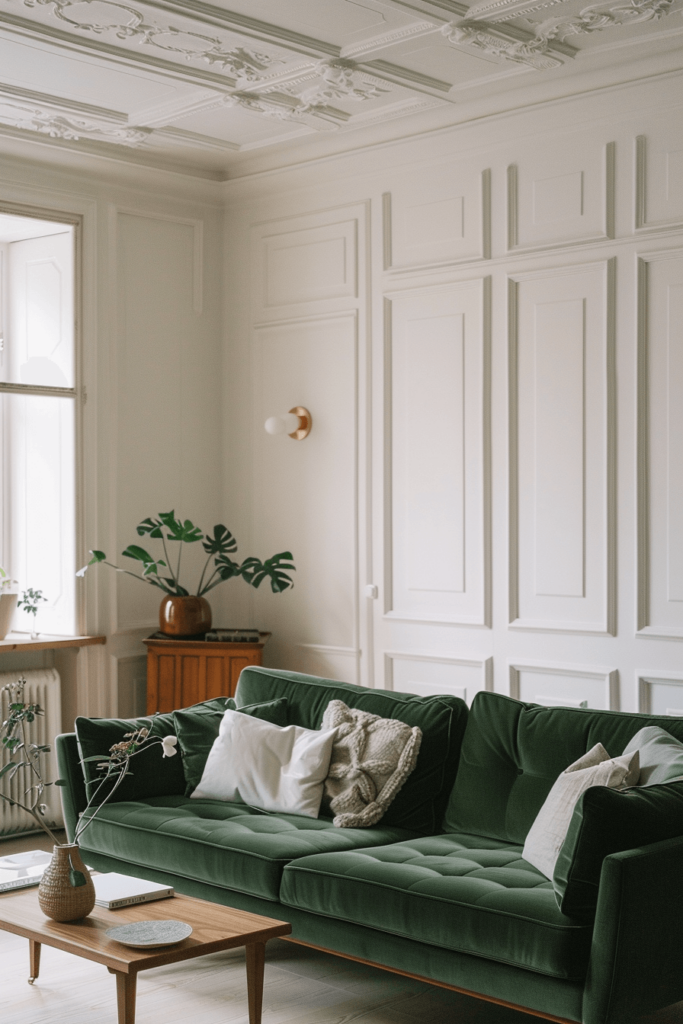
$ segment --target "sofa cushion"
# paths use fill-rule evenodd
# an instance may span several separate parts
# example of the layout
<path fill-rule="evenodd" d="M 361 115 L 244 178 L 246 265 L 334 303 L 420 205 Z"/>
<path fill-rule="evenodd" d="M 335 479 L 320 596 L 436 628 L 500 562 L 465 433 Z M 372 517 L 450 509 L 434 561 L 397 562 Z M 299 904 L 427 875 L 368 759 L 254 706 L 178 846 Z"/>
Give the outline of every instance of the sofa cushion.
<path fill-rule="evenodd" d="M 220 727 L 225 711 L 237 709 L 233 698 L 219 698 L 189 708 L 173 712 L 174 730 L 178 737 L 186 783 L 185 794 L 189 796 L 199 783 L 211 749 L 219 734 Z M 286 697 L 264 703 L 241 707 L 239 711 L 282 727 L 287 724 L 287 704 Z"/>
<path fill-rule="evenodd" d="M 590 951 L 592 927 L 572 921 L 560 913 L 551 883 L 521 857 L 521 847 L 462 834 L 449 834 L 349 852 L 308 856 L 291 862 L 284 871 L 280 898 L 285 905 L 395 934 L 439 947 L 484 957 L 558 978 L 568 979 L 584 977 Z"/>
<path fill-rule="evenodd" d="M 591 788 L 582 795 L 575 808 L 565 840 L 560 850 L 553 877 L 556 898 L 563 913 L 579 920 L 593 921 L 596 911 L 599 882 L 604 858 L 610 854 L 638 848 L 683 835 L 683 781 L 637 787 L 620 792 L 602 787 Z"/>
<path fill-rule="evenodd" d="M 321 729 L 334 729 L 336 734 L 323 797 L 323 808 L 334 813 L 334 824 L 338 827 L 367 827 L 378 823 L 416 765 L 422 738 L 421 730 L 394 719 L 386 719 L 355 708 L 350 708 L 341 700 L 334 700 L 328 705 L 323 718 Z"/>
<path fill-rule="evenodd" d="M 415 833 L 380 825 L 370 829 L 337 829 L 330 819 L 260 812 L 244 804 L 166 796 L 148 800 L 106 804 L 85 832 L 81 845 L 87 858 L 88 850 L 134 864 L 139 875 L 147 867 L 274 901 L 278 901 L 282 870 L 292 859 L 316 852 L 349 850 L 401 841 Z"/>
<path fill-rule="evenodd" d="M 161 745 L 157 742 L 143 747 L 132 759 L 129 773 L 111 796 L 112 801 L 125 801 L 142 797 L 167 795 L 184 793 L 185 782 L 181 757 L 163 758 Z M 120 742 L 125 734 L 143 727 L 150 727 L 150 737 L 161 737 L 176 733 L 172 713 L 164 713 L 136 719 L 103 719 L 76 717 L 75 727 L 81 759 L 106 755 L 114 744 Z M 89 799 L 94 793 L 101 775 L 97 771 L 96 762 L 85 762 L 83 768 Z M 97 801 L 103 798 L 106 789 L 113 787 L 113 782 L 98 790 Z M 205 704 L 217 704 L 219 701 L 210 701 Z"/>
<path fill-rule="evenodd" d="M 323 793 L 323 785 L 329 769 L 333 744 L 336 737 L 336 730 L 311 730 L 295 725 L 280 727 L 241 712 L 228 709 L 223 716 L 218 737 L 211 750 L 200 783 L 191 795 L 193 799 L 209 799 L 244 803 L 266 811 L 318 817 Z"/>
<path fill-rule="evenodd" d="M 395 826 L 428 834 L 438 832 L 457 769 L 460 747 L 467 717 L 467 705 L 459 698 L 448 696 L 419 697 L 415 695 L 361 687 L 291 672 L 249 666 L 242 671 L 235 697 L 238 707 L 283 696 L 287 696 L 289 722 L 313 729 L 320 728 L 325 710 L 332 699 L 341 700 L 348 706 L 387 718 L 397 720 L 422 730 L 423 739 L 416 766 L 382 818 L 382 825 Z"/>
<path fill-rule="evenodd" d="M 620 756 L 633 736 L 644 726 L 657 725 L 683 741 L 683 719 L 572 708 L 551 708 L 525 703 L 492 692 L 480 692 L 475 696 L 469 713 L 459 769 L 444 820 L 444 831 L 473 833 L 511 842 L 522 843 L 557 777 L 570 764 L 600 741 L 611 757 Z"/>

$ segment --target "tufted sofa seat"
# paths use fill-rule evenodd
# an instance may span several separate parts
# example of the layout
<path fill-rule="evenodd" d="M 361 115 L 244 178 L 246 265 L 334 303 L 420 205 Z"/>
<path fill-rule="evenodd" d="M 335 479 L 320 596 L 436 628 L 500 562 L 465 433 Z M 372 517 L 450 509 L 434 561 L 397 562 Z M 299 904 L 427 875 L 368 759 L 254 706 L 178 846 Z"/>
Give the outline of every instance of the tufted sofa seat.
<path fill-rule="evenodd" d="M 336 829 L 329 818 L 313 818 L 284 814 L 270 815 L 241 803 L 194 799 L 181 796 L 166 796 L 142 800 L 107 804 L 98 813 L 97 826 L 89 830 L 89 850 L 146 867 L 187 877 L 268 900 L 278 901 L 283 870 L 291 860 L 314 853 L 351 851 L 359 848 L 398 842 L 415 834 L 405 829 L 378 825 L 370 829 Z"/>
<path fill-rule="evenodd" d="M 485 957 L 559 978 L 585 977 L 591 947 L 592 925 L 582 925 L 564 916 L 557 907 L 552 883 L 522 858 L 522 847 L 471 835 L 451 834 L 420 838 L 339 855 L 331 853 L 303 857 L 289 864 L 284 872 L 280 897 L 284 905 L 373 928 L 381 914 L 383 930 L 431 945 Z"/>

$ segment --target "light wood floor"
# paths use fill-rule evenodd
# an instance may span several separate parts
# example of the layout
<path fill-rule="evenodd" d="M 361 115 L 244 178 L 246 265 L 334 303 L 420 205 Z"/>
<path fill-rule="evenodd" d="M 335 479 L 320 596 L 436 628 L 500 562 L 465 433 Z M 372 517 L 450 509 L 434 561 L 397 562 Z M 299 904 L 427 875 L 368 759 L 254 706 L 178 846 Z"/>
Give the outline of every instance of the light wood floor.
<path fill-rule="evenodd" d="M 265 977 L 263 1024 L 444 1024 L 539 1024 L 539 1018 L 509 1010 L 279 940 L 269 942 Z M 34 986 L 28 986 L 28 942 L 0 931 L 0 1018 L 3 1024 L 116 1024 L 115 982 L 104 967 L 43 946 L 40 978 Z M 235 950 L 141 973 L 138 980 L 136 1024 L 248 1024 L 244 950 Z M 39 835 L 21 839 L 0 841 L 0 856 L 23 849 L 51 848 Z M 639 1024 L 683 1024 L 683 1003 L 640 1020 Z"/>

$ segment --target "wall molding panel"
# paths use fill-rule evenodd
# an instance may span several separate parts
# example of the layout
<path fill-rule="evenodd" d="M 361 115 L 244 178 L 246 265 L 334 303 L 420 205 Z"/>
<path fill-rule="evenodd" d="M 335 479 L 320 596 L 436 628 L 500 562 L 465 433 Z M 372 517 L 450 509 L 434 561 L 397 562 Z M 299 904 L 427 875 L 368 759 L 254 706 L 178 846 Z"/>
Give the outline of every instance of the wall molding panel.
<path fill-rule="evenodd" d="M 255 329 L 254 458 L 254 545 L 261 552 L 292 550 L 297 570 L 294 589 L 284 596 L 258 591 L 254 600 L 259 619 L 287 648 L 303 671 L 313 671 L 313 663 L 326 675 L 358 647 L 359 618 L 358 595 L 359 551 L 357 498 L 359 441 L 356 402 L 358 367 L 358 317 L 355 309 L 301 320 L 263 324 Z M 301 403 L 310 408 L 314 427 L 306 441 L 296 445 L 288 437 L 267 435 L 263 429 L 265 419 Z M 334 529 L 334 544 L 322 541 L 327 529 Z M 275 499 L 279 514 L 273 519 L 269 513 Z M 354 665 L 350 681 L 357 681 L 357 669 Z M 349 678 L 349 667 L 344 664 L 344 678 Z M 296 586 L 302 578 L 307 586 Z"/>
<path fill-rule="evenodd" d="M 386 300 L 386 366 L 388 431 L 385 443 L 385 615 L 394 619 L 486 626 L 490 624 L 489 488 L 490 468 L 489 432 L 489 281 L 481 279 L 444 286 L 389 294 Z"/>
<path fill-rule="evenodd" d="M 615 630 L 615 475 L 614 260 L 561 267 L 513 275 L 509 278 L 510 382 L 510 622 L 511 628 L 611 635 Z"/>
<path fill-rule="evenodd" d="M 550 706 L 561 706 L 598 708 L 616 710 L 620 707 L 618 670 L 599 666 L 572 665 L 552 662 L 520 662 L 509 663 L 510 681 L 510 696 L 518 700 Z"/>
<path fill-rule="evenodd" d="M 273 222 L 256 227 L 253 231 L 252 265 L 254 269 L 254 315 L 256 322 L 299 316 L 308 316 L 334 308 L 356 306 L 359 300 L 360 274 L 359 232 L 365 217 L 365 206 L 323 212 L 312 216 Z"/>
<path fill-rule="evenodd" d="M 512 253 L 551 248 L 556 249 L 588 242 L 606 241 L 614 238 L 615 186 L 615 144 L 610 142 L 603 146 L 585 147 L 567 139 L 540 152 L 532 150 L 529 156 L 507 168 L 508 251 Z"/>
<path fill-rule="evenodd" d="M 683 459 L 681 455 L 683 384 L 683 263 L 683 247 L 644 254 L 638 261 L 638 483 L 638 546 L 637 629 L 640 636 L 683 639 Z"/>
<path fill-rule="evenodd" d="M 401 182 L 392 192 L 383 194 L 383 231 L 384 269 L 396 273 L 405 273 L 419 269 L 433 269 L 488 259 L 490 255 L 490 211 L 491 169 L 479 170 L 452 164 L 421 170 L 420 174 Z"/>
<path fill-rule="evenodd" d="M 655 671 L 641 671 L 636 672 L 639 704 L 638 711 L 645 714 L 656 715 L 674 715 L 678 717 L 683 717 L 683 673 Z"/>
<path fill-rule="evenodd" d="M 475 693 L 481 690 L 493 691 L 493 658 L 465 658 L 422 654 L 415 652 L 386 651 L 384 655 L 386 671 L 385 684 L 387 689 L 415 693 L 421 696 L 428 696 L 443 693 L 459 697 L 470 704 Z"/>
<path fill-rule="evenodd" d="M 680 229 L 683 225 L 683 131 L 677 123 L 673 122 L 667 126 L 667 132 L 636 136 L 635 142 L 635 229 L 639 232 Z"/>

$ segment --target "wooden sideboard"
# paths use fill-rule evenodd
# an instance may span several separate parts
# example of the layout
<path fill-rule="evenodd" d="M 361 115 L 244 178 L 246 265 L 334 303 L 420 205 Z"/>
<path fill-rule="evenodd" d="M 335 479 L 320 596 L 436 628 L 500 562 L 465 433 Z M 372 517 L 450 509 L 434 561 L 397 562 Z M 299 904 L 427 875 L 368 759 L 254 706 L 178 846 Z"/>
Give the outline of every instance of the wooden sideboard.
<path fill-rule="evenodd" d="M 147 648 L 147 714 L 171 711 L 219 696 L 234 696 L 241 669 L 251 665 L 261 665 L 263 647 L 270 634 L 261 632 L 259 643 L 210 642 L 199 639 L 165 639 L 151 637 L 143 641 Z"/>

